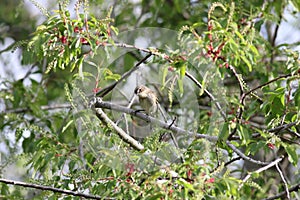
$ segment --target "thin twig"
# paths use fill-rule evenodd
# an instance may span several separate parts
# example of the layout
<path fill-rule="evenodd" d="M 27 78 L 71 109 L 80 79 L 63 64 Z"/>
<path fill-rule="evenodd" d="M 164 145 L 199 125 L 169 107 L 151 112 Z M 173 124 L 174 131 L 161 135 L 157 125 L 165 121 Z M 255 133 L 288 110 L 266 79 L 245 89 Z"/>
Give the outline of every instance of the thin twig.
<path fill-rule="evenodd" d="M 247 156 L 235 146 L 227 140 L 225 143 L 239 156 L 245 160 L 250 161 L 248 162 L 254 163 L 260 165 L 267 165 L 271 164 L 269 162 L 265 162 L 257 160 L 254 159 Z"/>
<path fill-rule="evenodd" d="M 284 192 L 278 193 L 278 194 L 271 197 L 269 197 L 262 200 L 271 200 L 278 199 L 284 196 L 285 194 L 286 196 L 286 191 L 282 191 Z M 295 185 L 288 189 L 288 190 L 290 193 L 296 191 L 298 191 L 300 188 L 300 183 L 296 185 Z"/>
<path fill-rule="evenodd" d="M 225 166 L 230 165 L 232 163 L 236 161 L 241 159 L 241 157 L 239 156 L 237 157 L 236 157 L 230 160 L 223 165 Z"/>
<path fill-rule="evenodd" d="M 295 121 L 297 122 L 293 122 L 286 124 L 284 124 L 274 128 L 263 131 L 265 132 L 274 133 L 278 133 L 276 134 L 280 133 L 280 132 L 290 128 L 299 124 L 300 124 L 300 121 Z M 260 133 L 256 133 L 252 134 L 252 137 L 255 138 L 261 135 Z M 300 135 L 296 135 L 297 137 Z"/>
<path fill-rule="evenodd" d="M 294 131 L 289 128 L 288 131 L 290 133 L 294 135 L 299 138 L 300 138 L 300 134 L 299 133 Z"/>
<path fill-rule="evenodd" d="M 104 97 L 106 95 L 115 88 L 117 84 L 118 84 L 128 77 L 131 74 L 138 69 L 140 65 L 146 61 L 152 54 L 150 51 L 149 54 L 142 59 L 133 67 L 128 71 L 123 74 L 119 80 L 104 88 L 99 91 L 98 91 L 96 95 L 102 97 Z"/>
<path fill-rule="evenodd" d="M 290 195 L 287 182 L 285 179 L 285 178 L 279 166 L 278 167 L 278 163 L 275 164 L 277 165 L 275 165 L 278 172 L 279 172 L 280 176 L 284 183 L 284 185 L 286 192 L 287 199 L 290 199 Z"/>
<path fill-rule="evenodd" d="M 229 69 L 233 72 L 234 75 L 237 80 L 240 90 L 240 100 L 241 106 L 238 107 L 236 116 L 237 120 L 238 118 L 237 123 L 240 123 L 242 114 L 244 110 L 244 108 L 242 97 L 244 93 L 244 90 L 243 83 L 241 83 L 241 79 L 237 73 L 235 69 L 232 65 L 229 65 Z M 228 138 L 231 139 L 232 139 L 233 135 L 236 133 L 237 129 L 238 126 L 234 126 L 236 127 L 230 132 L 232 133 L 230 133 Z"/>
<path fill-rule="evenodd" d="M 279 28 L 282 21 L 282 11 L 283 13 L 282 9 L 279 15 L 279 21 L 276 25 L 274 32 L 274 34 L 271 40 L 272 53 L 271 54 L 270 65 L 273 65 L 275 54 L 276 46 L 275 42 L 276 44 L 276 40 L 278 35 Z"/>
<path fill-rule="evenodd" d="M 286 78 L 293 75 L 291 74 L 286 74 L 273 79 L 252 89 L 247 92 L 243 92 L 243 93 L 240 98 L 240 105 L 237 110 L 237 122 L 239 123 L 240 119 L 241 120 L 244 109 L 245 103 L 245 99 L 248 95 L 253 93 L 254 91 L 272 83 L 283 78 Z M 232 139 L 237 129 L 236 127 L 230 134 L 228 138 L 230 140 Z"/>
<path fill-rule="evenodd" d="M 297 122 L 293 122 L 286 124 L 284 124 L 282 125 L 268 130 L 268 132 L 277 132 L 285 130 L 290 128 L 298 124 L 300 124 L 300 121 L 295 121 Z"/>
<path fill-rule="evenodd" d="M 253 172 L 249 172 L 247 176 L 242 180 L 242 184 L 239 186 L 239 190 L 240 190 L 244 183 L 250 178 L 253 173 L 260 173 L 274 166 L 275 165 L 277 165 L 281 160 L 282 162 L 283 157 L 279 157 L 279 158 L 273 161 L 267 165 L 263 167 L 262 167 L 257 170 Z"/>
<path fill-rule="evenodd" d="M 292 74 L 284 74 L 286 75 L 282 75 L 275 78 L 269 81 L 254 88 L 243 94 L 242 99 L 242 101 L 243 103 L 247 95 L 251 94 L 252 93 L 256 90 L 266 86 L 272 83 L 281 79 L 286 78 L 292 76 Z"/>
<path fill-rule="evenodd" d="M 71 104 L 67 103 L 63 103 L 65 104 L 56 104 L 50 105 L 40 106 L 41 110 L 51 110 L 58 109 L 71 108 Z M 22 113 L 27 112 L 32 110 L 29 108 L 18 108 L 16 109 L 8 109 L 3 112 L 6 113 Z"/>
<path fill-rule="evenodd" d="M 12 185 L 21 186 L 29 188 L 33 188 L 41 190 L 45 190 L 54 192 L 64 194 L 81 197 L 89 199 L 114 199 L 116 198 L 103 197 L 91 195 L 69 190 L 66 190 L 49 186 L 40 185 L 36 184 L 23 182 L 0 178 L 0 182 L 3 183 Z"/>
<path fill-rule="evenodd" d="M 242 84 L 239 77 L 239 75 L 236 71 L 234 67 L 231 65 L 229 65 L 229 68 L 233 73 L 239 84 L 238 83 L 240 90 L 240 94 L 241 96 L 244 92 L 243 82 Z"/>
<path fill-rule="evenodd" d="M 137 111 L 126 107 L 114 104 L 113 103 L 100 100 L 98 100 L 102 98 L 96 98 L 92 100 L 91 103 L 94 104 L 95 108 L 99 107 L 101 108 L 113 110 L 124 113 L 126 113 L 144 120 L 145 121 L 158 125 L 158 126 L 167 130 L 171 130 L 173 132 L 184 135 L 188 134 L 193 135 L 194 135 L 194 133 L 180 128 L 174 125 L 170 127 L 169 124 L 155 118 L 151 116 L 147 115 L 142 112 L 135 112 Z M 217 141 L 219 137 L 215 136 L 211 136 L 204 134 L 197 134 L 197 138 L 201 138 L 206 139 L 210 141 Z"/>
<path fill-rule="evenodd" d="M 204 92 L 208 95 L 211 100 L 216 106 L 222 116 L 225 121 L 227 121 L 227 119 L 226 115 L 222 109 L 221 105 L 219 103 L 213 95 L 206 89 L 204 89 Z M 186 70 L 185 74 L 188 78 L 194 82 L 200 89 L 203 89 L 203 87 L 199 81 L 188 72 Z"/>

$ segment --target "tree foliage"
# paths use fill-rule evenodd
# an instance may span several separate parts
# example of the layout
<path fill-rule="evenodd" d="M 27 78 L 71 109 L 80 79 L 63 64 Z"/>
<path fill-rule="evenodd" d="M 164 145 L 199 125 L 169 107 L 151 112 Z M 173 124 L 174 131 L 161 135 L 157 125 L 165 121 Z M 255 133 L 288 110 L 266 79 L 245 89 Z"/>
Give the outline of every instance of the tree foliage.
<path fill-rule="evenodd" d="M 297 198 L 299 185 L 300 90 L 299 84 L 300 70 L 297 43 L 277 43 L 278 30 L 282 25 L 286 12 L 290 11 L 289 15 L 296 16 L 299 10 L 298 1 L 240 1 L 236 2 L 222 1 L 212 3 L 208 1 L 148 1 L 137 2 L 126 1 L 111 3 L 96 1 L 77 1 L 71 9 L 68 1 L 57 1 L 57 10 L 49 10 L 32 1 L 45 17 L 45 21 L 36 27 L 32 34 L 16 37 L 12 36 L 14 32 L 8 29 L 7 35 L 15 39 L 15 43 L 0 53 L 22 48 L 21 62 L 28 71 L 22 79 L 13 80 L 8 77 L 1 78 L 1 101 L 3 110 L 0 116 L 1 140 L 3 148 L 1 152 L 1 176 L 6 178 L 7 171 L 14 168 L 23 170 L 21 179 L 26 183 L 0 179 L 1 195 L 8 199 L 24 198 L 75 199 L 82 197 L 100 199 L 247 199 Z M 144 83 L 158 93 L 160 105 L 169 118 L 165 121 L 161 115 L 149 116 L 142 113 L 133 93 L 135 86 Z M 18 18 L 12 18 L 12 23 L 0 17 L 2 26 L 13 24 L 16 28 Z M 16 185 L 42 190 L 27 190 Z M 37 75 L 41 78 L 37 81 L 32 75 Z"/>

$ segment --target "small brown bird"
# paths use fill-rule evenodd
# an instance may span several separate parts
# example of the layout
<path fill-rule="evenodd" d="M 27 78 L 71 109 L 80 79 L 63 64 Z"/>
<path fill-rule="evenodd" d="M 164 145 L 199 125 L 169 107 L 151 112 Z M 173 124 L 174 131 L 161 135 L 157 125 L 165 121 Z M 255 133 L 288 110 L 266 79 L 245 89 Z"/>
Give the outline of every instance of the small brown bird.
<path fill-rule="evenodd" d="M 149 88 L 143 85 L 140 85 L 135 88 L 134 92 L 139 98 L 140 105 L 145 111 L 148 115 L 155 115 L 158 109 L 158 100 L 157 96 L 155 92 Z"/>

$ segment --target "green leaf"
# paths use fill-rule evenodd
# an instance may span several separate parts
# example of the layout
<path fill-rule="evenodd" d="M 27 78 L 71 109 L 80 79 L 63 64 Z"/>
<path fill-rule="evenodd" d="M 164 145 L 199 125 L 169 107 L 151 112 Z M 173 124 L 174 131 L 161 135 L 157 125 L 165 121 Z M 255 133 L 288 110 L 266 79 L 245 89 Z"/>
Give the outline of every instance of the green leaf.
<path fill-rule="evenodd" d="M 181 96 L 182 96 L 184 91 L 183 86 L 183 82 L 181 78 L 178 78 L 177 82 L 178 80 L 179 91 Z"/>
<path fill-rule="evenodd" d="M 237 132 L 242 140 L 242 144 L 244 145 L 249 143 L 250 141 L 250 137 L 251 137 L 247 129 L 240 125 L 238 125 L 238 129 Z"/>
<path fill-rule="evenodd" d="M 9 185 L 7 184 L 2 183 L 1 186 L 1 195 L 8 195 L 12 192 L 8 189 L 11 189 L 7 186 Z"/>
<path fill-rule="evenodd" d="M 208 73 L 207 71 L 204 75 L 202 82 L 202 88 L 200 89 L 199 96 L 202 96 L 204 93 L 204 91 L 206 87 L 206 82 L 208 74 Z"/>
<path fill-rule="evenodd" d="M 105 80 L 115 80 L 116 81 L 120 79 L 121 77 L 122 76 L 118 74 L 114 74 L 113 72 L 106 68 L 105 70 L 104 68 L 103 74 L 104 72 Z"/>
<path fill-rule="evenodd" d="M 295 6 L 298 11 L 300 11 L 300 1 L 298 0 L 291 0 L 292 4 Z"/>
<path fill-rule="evenodd" d="M 165 87 L 166 78 L 168 73 L 168 67 L 164 67 L 163 69 L 162 80 L 162 87 Z"/>
<path fill-rule="evenodd" d="M 259 150 L 266 146 L 266 142 L 264 141 L 258 141 L 250 143 L 246 149 L 245 153 L 247 156 L 250 152 L 251 155 L 255 155 Z"/>
<path fill-rule="evenodd" d="M 282 98 L 276 97 L 275 97 L 272 102 L 271 106 L 271 110 L 273 114 L 279 114 L 279 115 L 283 113 L 285 108 L 284 105 L 283 103 L 282 105 Z"/>
<path fill-rule="evenodd" d="M 294 94 L 294 101 L 296 106 L 298 106 L 298 110 L 300 110 L 300 87 L 298 87 L 298 88 Z"/>
<path fill-rule="evenodd" d="M 187 65 L 185 63 L 181 65 L 180 70 L 180 79 L 183 79 L 185 75 Z"/>
<path fill-rule="evenodd" d="M 298 161 L 298 157 L 295 146 L 291 145 L 284 145 L 284 147 L 288 155 L 288 158 L 291 163 L 295 166 L 297 166 Z"/>
<path fill-rule="evenodd" d="M 155 200 L 163 198 L 165 195 L 162 193 L 158 193 L 156 194 L 151 194 L 150 197 L 146 198 L 146 200 Z"/>
<path fill-rule="evenodd" d="M 249 46 L 253 53 L 257 56 L 259 56 L 259 53 L 257 49 L 254 45 L 249 45 Z"/>
<path fill-rule="evenodd" d="M 192 191 L 194 191 L 195 190 L 192 184 L 188 182 L 183 179 L 179 178 L 181 179 L 178 179 L 177 181 L 179 184 L 185 186 L 183 187 Z"/>
<path fill-rule="evenodd" d="M 67 128 L 73 123 L 73 120 L 71 120 L 63 127 L 62 132 L 63 134 Z"/>
<path fill-rule="evenodd" d="M 226 122 L 223 126 L 222 131 L 220 131 L 220 133 L 218 137 L 219 140 L 222 141 L 226 141 L 229 135 L 228 127 L 228 123 Z"/>
<path fill-rule="evenodd" d="M 246 57 L 247 56 L 240 55 L 242 56 L 240 56 L 243 61 L 244 61 L 248 68 L 249 72 L 253 71 L 252 70 L 252 66 L 250 62 Z"/>
<path fill-rule="evenodd" d="M 245 42 L 245 40 L 243 36 L 240 32 L 236 31 L 235 30 L 235 34 L 241 39 L 244 44 Z"/>
<path fill-rule="evenodd" d="M 235 52 L 238 51 L 239 47 L 239 46 L 231 37 L 228 41 L 229 46 L 231 49 L 231 50 Z"/>

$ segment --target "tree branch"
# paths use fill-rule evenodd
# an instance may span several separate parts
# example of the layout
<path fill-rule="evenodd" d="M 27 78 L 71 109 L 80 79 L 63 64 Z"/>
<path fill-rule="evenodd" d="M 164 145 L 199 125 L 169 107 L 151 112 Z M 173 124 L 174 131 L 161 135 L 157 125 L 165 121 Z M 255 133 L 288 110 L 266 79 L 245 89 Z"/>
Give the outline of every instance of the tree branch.
<path fill-rule="evenodd" d="M 239 123 L 240 119 L 241 120 L 244 109 L 245 104 L 245 100 L 248 95 L 253 93 L 254 91 L 272 83 L 283 78 L 286 78 L 292 76 L 292 74 L 286 74 L 273 79 L 252 89 L 247 92 L 245 92 L 241 90 L 242 94 L 240 97 L 240 105 L 237 110 L 237 122 Z M 234 128 L 232 132 L 230 134 L 228 138 L 229 138 L 229 140 L 233 138 L 233 136 L 236 132 L 237 128 Z"/>
<path fill-rule="evenodd" d="M 277 132 L 285 130 L 290 128 L 298 124 L 300 124 L 300 121 L 295 121 L 297 122 L 293 122 L 286 124 L 284 124 L 282 125 L 268 130 L 268 132 Z"/>
<path fill-rule="evenodd" d="M 206 93 L 216 106 L 222 116 L 225 121 L 227 121 L 226 115 L 222 109 L 221 105 L 219 103 L 211 93 L 206 89 L 204 89 L 205 94 Z M 188 72 L 186 70 L 185 74 L 188 78 L 194 82 L 201 90 L 203 87 L 198 80 L 194 77 Z"/>
<path fill-rule="evenodd" d="M 91 100 L 90 104 L 96 108 L 102 108 L 114 110 L 119 112 L 126 113 L 144 120 L 151 123 L 155 124 L 164 129 L 169 130 L 175 133 L 175 134 L 190 135 L 190 136 L 195 138 L 196 139 L 205 139 L 211 142 L 215 142 L 219 140 L 220 139 L 216 136 L 211 136 L 204 134 L 196 133 L 189 131 L 187 131 L 174 125 L 170 126 L 169 124 L 147 115 L 140 112 L 136 112 L 135 110 L 121 106 L 108 102 L 102 101 L 100 97 L 95 97 L 95 98 Z M 230 148 L 238 155 L 245 160 L 260 165 L 267 165 L 270 163 L 268 162 L 258 161 L 247 156 L 236 147 L 229 141 L 228 140 L 224 142 L 228 145 L 229 149 Z"/>
<path fill-rule="evenodd" d="M 281 125 L 277 127 L 270 129 L 264 131 L 272 133 L 277 133 L 277 134 L 281 131 L 288 129 L 299 124 L 300 124 L 300 121 L 295 121 L 297 122 L 293 122 L 286 124 Z M 260 133 L 255 133 L 251 136 L 254 138 L 258 137 L 259 135 L 260 137 Z M 298 136 L 300 135 L 296 134 L 297 137 L 300 137 Z"/>
<path fill-rule="evenodd" d="M 134 148 L 138 150 L 143 150 L 144 148 L 144 146 L 137 141 L 128 134 L 110 119 L 101 108 L 98 108 L 94 107 L 95 103 L 96 102 L 92 102 L 90 103 L 92 107 L 95 111 L 97 116 L 100 120 L 103 120 L 116 131 L 123 141 L 127 143 Z M 101 98 L 97 97 L 99 98 L 95 98 L 93 99 L 99 103 L 99 101 L 102 101 Z"/>
<path fill-rule="evenodd" d="M 103 97 L 109 93 L 111 91 L 122 81 L 126 78 L 136 70 L 138 69 L 140 65 L 148 59 L 152 54 L 153 53 L 149 52 L 150 53 L 141 60 L 132 68 L 129 71 L 125 72 L 119 80 L 106 87 L 102 89 L 98 92 L 97 91 L 97 96 Z"/>
<path fill-rule="evenodd" d="M 277 159 L 273 161 L 267 165 L 263 167 L 262 167 L 257 170 L 253 172 L 249 172 L 247 176 L 242 180 L 242 184 L 239 186 L 239 190 L 240 190 L 244 183 L 250 178 L 253 173 L 260 173 L 276 165 L 281 161 L 282 161 L 283 157 L 284 156 L 280 157 Z"/>
<path fill-rule="evenodd" d="M 56 188 L 49 186 L 40 185 L 36 184 L 23 182 L 0 178 L 0 182 L 3 183 L 11 185 L 22 186 L 22 187 L 33 188 L 41 190 L 45 190 L 54 192 L 59 193 L 75 196 L 81 197 L 89 199 L 100 199 L 98 200 L 107 199 L 114 199 L 116 198 L 103 197 L 86 194 L 69 190 L 59 189 L 61 188 Z"/>
<path fill-rule="evenodd" d="M 110 102 L 102 101 L 101 98 L 97 97 L 91 101 L 92 107 L 94 103 L 95 108 L 101 108 L 113 110 L 123 113 L 126 113 L 144 120 L 145 121 L 155 124 L 164 129 L 169 130 L 175 133 L 182 134 L 187 135 L 185 134 L 193 135 L 197 136 L 197 138 L 202 138 L 214 142 L 218 140 L 218 136 L 211 136 L 203 134 L 197 134 L 195 135 L 193 132 L 187 131 L 178 127 L 174 125 L 170 126 L 170 124 L 166 123 L 155 118 L 145 114 L 141 112 L 136 112 L 136 110 L 122 106 L 114 104 Z"/>
<path fill-rule="evenodd" d="M 284 191 L 282 192 L 277 194 L 277 195 L 263 199 L 264 200 L 271 200 L 278 199 L 284 196 L 285 194 L 286 196 L 286 191 Z M 296 191 L 298 191 L 300 188 L 300 183 L 296 185 L 295 185 L 288 189 L 288 190 L 290 193 Z"/>
<path fill-rule="evenodd" d="M 103 97 L 107 94 L 112 90 L 113 90 L 114 87 L 116 87 L 116 85 L 122 81 L 135 71 L 139 68 L 139 66 L 149 58 L 152 54 L 150 51 L 149 54 L 142 59 L 132 68 L 128 71 L 123 74 L 119 80 L 104 88 L 99 91 L 98 91 L 96 95 L 102 97 Z"/>
<path fill-rule="evenodd" d="M 100 44 L 100 46 L 114 46 L 126 48 L 130 48 L 138 50 L 144 52 L 149 53 L 149 57 L 152 55 L 158 56 L 158 57 L 162 58 L 170 63 L 172 63 L 174 62 L 171 57 L 164 53 L 161 53 L 157 50 L 152 50 L 145 48 L 138 47 L 133 45 L 129 45 L 124 43 L 115 43 L 114 45 L 110 44 Z M 119 82 L 125 78 L 130 74 L 132 73 L 131 70 L 130 70 L 127 76 L 123 78 L 123 77 L 119 80 L 111 85 L 101 90 L 97 93 L 97 96 L 103 97 L 104 96 L 115 87 L 118 83 Z M 226 115 L 222 110 L 222 108 L 218 101 L 216 101 L 215 97 L 207 90 L 205 89 L 204 91 L 210 98 L 214 103 L 224 119 L 226 122 Z M 202 86 L 197 79 L 194 78 L 190 73 L 186 71 L 185 76 L 186 76 L 191 80 L 200 88 L 202 88 Z M 147 56 L 138 63 L 137 64 L 137 65 L 131 69 L 134 71 L 136 70 L 135 68 L 137 67 L 148 58 Z"/>
<path fill-rule="evenodd" d="M 252 93 L 256 90 L 268 85 L 272 83 L 281 79 L 286 78 L 292 76 L 292 74 L 284 74 L 286 75 L 282 75 L 271 80 L 252 89 L 242 95 L 242 103 L 244 103 L 244 101 L 247 95 L 251 94 Z"/>
<path fill-rule="evenodd" d="M 289 193 L 287 181 L 286 181 L 281 169 L 280 168 L 278 165 L 278 163 L 276 163 L 276 168 L 280 175 L 280 176 L 284 183 L 284 185 L 286 192 L 287 199 L 290 199 L 290 193 Z"/>
<path fill-rule="evenodd" d="M 71 105 L 68 103 L 63 103 L 65 104 L 60 104 L 46 105 L 39 107 L 43 110 L 52 110 L 56 109 L 71 108 Z M 8 109 L 2 112 L 6 113 L 4 114 L 13 113 L 22 113 L 27 112 L 32 110 L 29 108 L 18 108 L 16 109 Z"/>
<path fill-rule="evenodd" d="M 237 157 L 236 157 L 228 161 L 223 165 L 226 166 L 227 166 L 236 161 L 241 159 L 241 157 L 239 156 Z"/>

